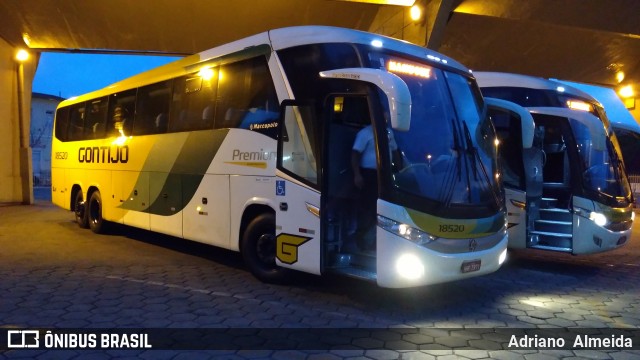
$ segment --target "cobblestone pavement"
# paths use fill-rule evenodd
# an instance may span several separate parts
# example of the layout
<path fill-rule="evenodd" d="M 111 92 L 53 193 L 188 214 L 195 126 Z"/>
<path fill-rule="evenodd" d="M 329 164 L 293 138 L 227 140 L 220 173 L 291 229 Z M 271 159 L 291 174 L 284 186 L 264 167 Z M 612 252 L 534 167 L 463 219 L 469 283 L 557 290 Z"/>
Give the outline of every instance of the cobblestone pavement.
<path fill-rule="evenodd" d="M 339 337 L 333 350 L 274 350 L 258 346 L 249 346 L 243 350 L 110 350 L 12 350 L 0 352 L 0 358 L 65 359 L 69 358 L 122 359 L 130 358 L 155 359 L 255 358 L 298 359 L 449 359 L 457 358 L 536 359 L 574 358 L 601 359 L 640 359 L 640 350 L 504 350 L 496 346 L 495 329 L 541 328 L 578 328 L 582 329 L 640 328 L 640 225 L 636 221 L 634 238 L 626 247 L 604 254 L 580 257 L 537 251 L 510 253 L 507 263 L 495 274 L 457 282 L 415 289 L 389 290 L 359 281 L 331 276 L 320 277 L 301 275 L 291 285 L 283 286 L 264 284 L 253 278 L 244 267 L 239 254 L 136 229 L 118 229 L 110 235 L 97 235 L 77 227 L 71 214 L 46 202 L 39 202 L 32 206 L 0 206 L 0 327 L 7 329 L 44 328 L 257 328 L 348 329 L 405 328 L 382 336 L 361 337 L 346 344 Z M 276 338 L 284 333 L 274 329 L 270 334 Z"/>

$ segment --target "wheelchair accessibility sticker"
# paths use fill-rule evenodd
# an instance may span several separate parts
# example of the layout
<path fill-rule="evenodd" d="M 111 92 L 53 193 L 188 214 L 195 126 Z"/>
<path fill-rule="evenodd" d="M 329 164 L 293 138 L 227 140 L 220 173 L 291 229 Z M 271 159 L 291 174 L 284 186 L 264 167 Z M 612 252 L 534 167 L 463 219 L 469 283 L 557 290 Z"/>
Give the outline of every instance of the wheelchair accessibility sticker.
<path fill-rule="evenodd" d="M 285 196 L 286 194 L 285 181 L 283 180 L 276 180 L 276 196 Z"/>

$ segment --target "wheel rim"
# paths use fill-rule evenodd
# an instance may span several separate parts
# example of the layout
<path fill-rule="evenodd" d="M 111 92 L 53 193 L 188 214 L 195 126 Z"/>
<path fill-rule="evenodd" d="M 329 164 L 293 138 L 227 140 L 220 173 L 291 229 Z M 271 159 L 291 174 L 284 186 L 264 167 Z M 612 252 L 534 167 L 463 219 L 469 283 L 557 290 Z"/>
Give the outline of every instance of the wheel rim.
<path fill-rule="evenodd" d="M 258 239 L 256 249 L 256 254 L 259 261 L 266 268 L 275 268 L 275 255 L 276 251 L 275 236 L 272 234 L 262 234 Z"/>
<path fill-rule="evenodd" d="M 84 207 L 82 203 L 83 202 L 81 197 L 77 197 L 76 200 L 75 208 L 75 212 L 76 218 L 81 219 L 84 217 Z"/>
<path fill-rule="evenodd" d="M 96 200 L 92 199 L 90 203 L 89 212 L 90 221 L 94 224 L 96 224 L 100 219 L 100 202 Z"/>

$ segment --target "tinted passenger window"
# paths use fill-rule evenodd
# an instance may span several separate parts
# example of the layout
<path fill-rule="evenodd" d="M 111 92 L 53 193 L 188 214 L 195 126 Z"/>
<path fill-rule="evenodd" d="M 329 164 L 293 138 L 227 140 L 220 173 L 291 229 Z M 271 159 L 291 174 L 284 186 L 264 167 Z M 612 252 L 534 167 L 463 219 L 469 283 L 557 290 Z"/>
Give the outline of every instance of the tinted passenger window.
<path fill-rule="evenodd" d="M 133 127 L 133 121 L 135 113 L 135 105 L 136 89 L 134 89 L 110 95 L 109 108 L 107 123 L 107 136 L 118 136 L 122 135 L 127 136 L 131 135 L 131 131 Z"/>
<path fill-rule="evenodd" d="M 85 104 L 83 103 L 70 106 L 69 111 L 68 141 L 83 140 L 83 135 L 85 115 Z"/>
<path fill-rule="evenodd" d="M 136 107 L 136 114 L 133 129 L 133 135 L 155 134 L 167 132 L 167 127 L 172 90 L 173 80 L 168 80 L 162 82 L 142 87 L 138 89 Z"/>
<path fill-rule="evenodd" d="M 87 113 L 84 125 L 84 139 L 99 139 L 105 137 L 108 97 L 105 97 L 100 99 L 94 100 L 87 102 Z"/>
<path fill-rule="evenodd" d="M 259 57 L 227 65 L 221 67 L 219 79 L 219 92 L 216 113 L 216 128 L 231 128 L 236 127 L 246 129 L 264 130 L 268 133 L 270 129 L 276 129 L 263 124 L 275 123 L 279 115 L 278 103 L 275 91 L 265 58 Z"/>
<path fill-rule="evenodd" d="M 213 128 L 215 109 L 215 102 L 218 79 L 218 68 L 209 68 L 197 74 L 192 74 L 176 79 L 173 93 L 170 130 L 171 132 L 182 131 L 189 131 L 209 129 Z"/>
<path fill-rule="evenodd" d="M 55 137 L 60 140 L 65 142 L 67 139 L 67 131 L 69 120 L 69 107 L 64 107 L 66 108 L 61 108 L 57 110 L 55 121 Z"/>

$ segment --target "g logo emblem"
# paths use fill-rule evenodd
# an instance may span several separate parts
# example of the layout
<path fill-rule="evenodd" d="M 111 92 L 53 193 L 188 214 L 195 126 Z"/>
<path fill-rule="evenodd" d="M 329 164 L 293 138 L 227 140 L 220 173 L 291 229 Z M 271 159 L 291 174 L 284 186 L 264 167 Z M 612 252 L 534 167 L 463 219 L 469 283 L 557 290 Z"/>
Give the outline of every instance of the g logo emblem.
<path fill-rule="evenodd" d="M 298 248 L 303 244 L 312 239 L 311 237 L 306 237 L 295 235 L 282 233 L 277 236 L 276 243 L 276 256 L 278 260 L 285 264 L 292 265 L 298 261 Z"/>

